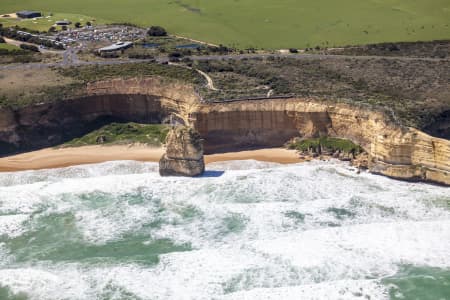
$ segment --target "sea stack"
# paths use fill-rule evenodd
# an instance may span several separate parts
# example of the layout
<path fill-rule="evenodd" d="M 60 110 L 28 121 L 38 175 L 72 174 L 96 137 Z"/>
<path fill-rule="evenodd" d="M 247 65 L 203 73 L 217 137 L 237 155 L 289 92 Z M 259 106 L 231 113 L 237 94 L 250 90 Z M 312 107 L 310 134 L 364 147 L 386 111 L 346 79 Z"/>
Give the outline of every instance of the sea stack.
<path fill-rule="evenodd" d="M 203 145 L 203 141 L 199 133 L 191 127 L 177 126 L 172 128 L 168 134 L 166 140 L 166 153 L 161 158 L 159 164 L 159 172 L 161 176 L 181 176 L 192 177 L 200 175 L 205 171 Z"/>

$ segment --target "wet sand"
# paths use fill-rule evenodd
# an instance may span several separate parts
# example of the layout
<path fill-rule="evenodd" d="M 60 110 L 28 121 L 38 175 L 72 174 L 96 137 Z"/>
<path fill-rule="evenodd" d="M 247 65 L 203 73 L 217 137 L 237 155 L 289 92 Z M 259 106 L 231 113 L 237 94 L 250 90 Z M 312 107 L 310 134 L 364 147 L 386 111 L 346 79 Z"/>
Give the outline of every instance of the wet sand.
<path fill-rule="evenodd" d="M 83 164 L 99 163 L 108 161 L 121 160 L 133 160 L 147 162 L 158 162 L 164 152 L 163 148 L 150 147 L 142 145 L 116 145 L 112 146 L 88 146 L 68 148 L 51 148 L 0 158 L 0 172 L 4 172 L 30 170 L 57 168 Z M 285 163 L 297 163 L 303 161 L 295 151 L 281 148 L 272 148 L 268 149 L 264 149 L 205 155 L 205 162 L 208 163 L 232 160 L 247 160 L 251 159 L 270 162 Z"/>

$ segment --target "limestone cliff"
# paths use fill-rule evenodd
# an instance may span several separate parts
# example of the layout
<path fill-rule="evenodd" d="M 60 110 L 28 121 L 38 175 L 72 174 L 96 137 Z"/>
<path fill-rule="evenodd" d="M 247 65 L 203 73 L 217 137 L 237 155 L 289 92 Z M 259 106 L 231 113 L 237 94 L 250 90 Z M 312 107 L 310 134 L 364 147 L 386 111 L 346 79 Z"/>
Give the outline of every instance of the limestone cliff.
<path fill-rule="evenodd" d="M 148 78 L 115 79 L 89 83 L 87 86 L 87 94 L 90 95 L 151 95 L 158 97 L 162 107 L 173 115 L 180 119 L 183 123 L 187 124 L 189 113 L 196 111 L 199 103 L 197 94 L 192 86 L 176 82 L 168 81 L 161 78 L 152 77 Z"/>
<path fill-rule="evenodd" d="M 85 96 L 75 99 L 27 107 L 15 110 L 9 109 L 0 109 L 0 155 L 52 146 L 74 137 L 82 135 L 104 123 L 114 121 L 130 121 L 146 123 L 167 123 L 174 119 L 183 124 L 190 125 L 198 131 L 205 142 L 205 151 L 210 153 L 248 148 L 269 147 L 278 147 L 294 137 L 306 137 L 329 136 L 349 139 L 363 147 L 369 154 L 369 168 L 373 172 L 397 178 L 413 180 L 424 180 L 450 185 L 450 141 L 433 137 L 412 128 L 405 128 L 396 124 L 380 112 L 339 103 L 335 104 L 302 98 L 281 99 L 249 100 L 224 103 L 201 104 L 199 98 L 192 87 L 156 78 L 109 80 L 87 84 Z"/>
<path fill-rule="evenodd" d="M 205 169 L 203 154 L 203 143 L 199 134 L 192 128 L 182 126 L 178 126 L 171 129 L 167 136 L 166 143 L 166 152 L 161 159 L 159 163 L 159 171 L 161 176 L 189 176 L 191 177 L 201 175 Z"/>
<path fill-rule="evenodd" d="M 204 105 L 191 117 L 193 124 L 205 140 L 205 152 L 214 152 L 247 147 L 270 147 L 279 146 L 293 137 L 315 137 L 324 135 L 349 139 L 363 147 L 369 154 L 369 169 L 373 172 L 396 178 L 411 180 L 421 180 L 450 185 L 450 141 L 433 137 L 412 128 L 404 128 L 388 120 L 383 113 L 355 107 L 344 104 L 328 104 L 310 100 L 292 98 L 294 99 L 282 99 L 242 101 Z"/>
<path fill-rule="evenodd" d="M 54 146 L 98 128 L 103 125 L 112 121 L 120 122 L 129 121 L 144 123 L 169 123 L 175 121 L 182 124 L 186 123 L 189 112 L 195 110 L 199 101 L 193 87 L 159 78 L 132 78 L 130 79 L 115 79 L 88 83 L 82 97 L 30 106 L 14 110 L 8 108 L 0 109 L 0 155 L 6 155 L 18 152 L 34 150 L 40 148 Z"/>

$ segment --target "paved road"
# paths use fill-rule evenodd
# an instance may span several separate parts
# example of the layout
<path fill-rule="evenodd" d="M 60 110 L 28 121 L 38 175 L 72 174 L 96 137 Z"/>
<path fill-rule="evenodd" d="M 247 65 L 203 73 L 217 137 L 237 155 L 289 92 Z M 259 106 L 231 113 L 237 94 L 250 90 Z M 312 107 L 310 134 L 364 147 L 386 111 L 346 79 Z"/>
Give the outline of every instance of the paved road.
<path fill-rule="evenodd" d="M 428 61 L 437 62 L 450 61 L 450 59 L 426 58 L 401 57 L 393 56 L 360 56 L 338 55 L 312 54 L 235 54 L 229 55 L 217 55 L 195 56 L 190 56 L 189 59 L 196 61 L 219 60 L 225 60 L 229 59 L 238 60 L 256 58 L 277 57 L 299 59 L 305 60 L 310 59 L 319 59 L 323 60 L 332 58 L 339 59 L 349 59 L 347 58 L 362 60 L 378 59 L 408 61 Z M 40 63 L 18 64 L 5 65 L 0 66 L 0 70 L 9 70 L 25 68 L 32 69 L 36 68 L 57 67 L 63 67 L 89 65 L 113 65 L 131 63 L 136 63 L 149 62 L 149 60 L 141 59 L 119 60 L 114 59 L 103 61 L 80 61 L 77 57 L 74 49 L 69 49 L 63 52 L 63 58 L 62 62 L 56 63 Z M 157 58 L 156 61 L 160 63 L 164 63 L 168 62 L 168 58 Z"/>

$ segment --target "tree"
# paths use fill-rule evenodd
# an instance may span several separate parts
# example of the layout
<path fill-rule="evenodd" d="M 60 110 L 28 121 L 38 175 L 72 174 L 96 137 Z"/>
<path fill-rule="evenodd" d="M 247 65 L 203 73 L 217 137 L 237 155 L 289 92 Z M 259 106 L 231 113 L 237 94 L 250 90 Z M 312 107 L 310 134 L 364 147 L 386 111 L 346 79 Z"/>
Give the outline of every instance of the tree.
<path fill-rule="evenodd" d="M 37 46 L 33 45 L 25 44 L 20 44 L 20 48 L 26 50 L 32 51 L 35 52 L 40 52 Z"/>
<path fill-rule="evenodd" d="M 183 55 L 179 52 L 172 52 L 168 54 L 169 58 L 181 58 Z"/>
<path fill-rule="evenodd" d="M 149 36 L 167 36 L 167 32 L 166 31 L 163 27 L 159 26 L 151 26 L 147 33 L 148 33 Z"/>
<path fill-rule="evenodd" d="M 81 27 L 81 23 L 79 22 L 77 22 L 73 25 L 77 28 L 80 28 Z"/>

